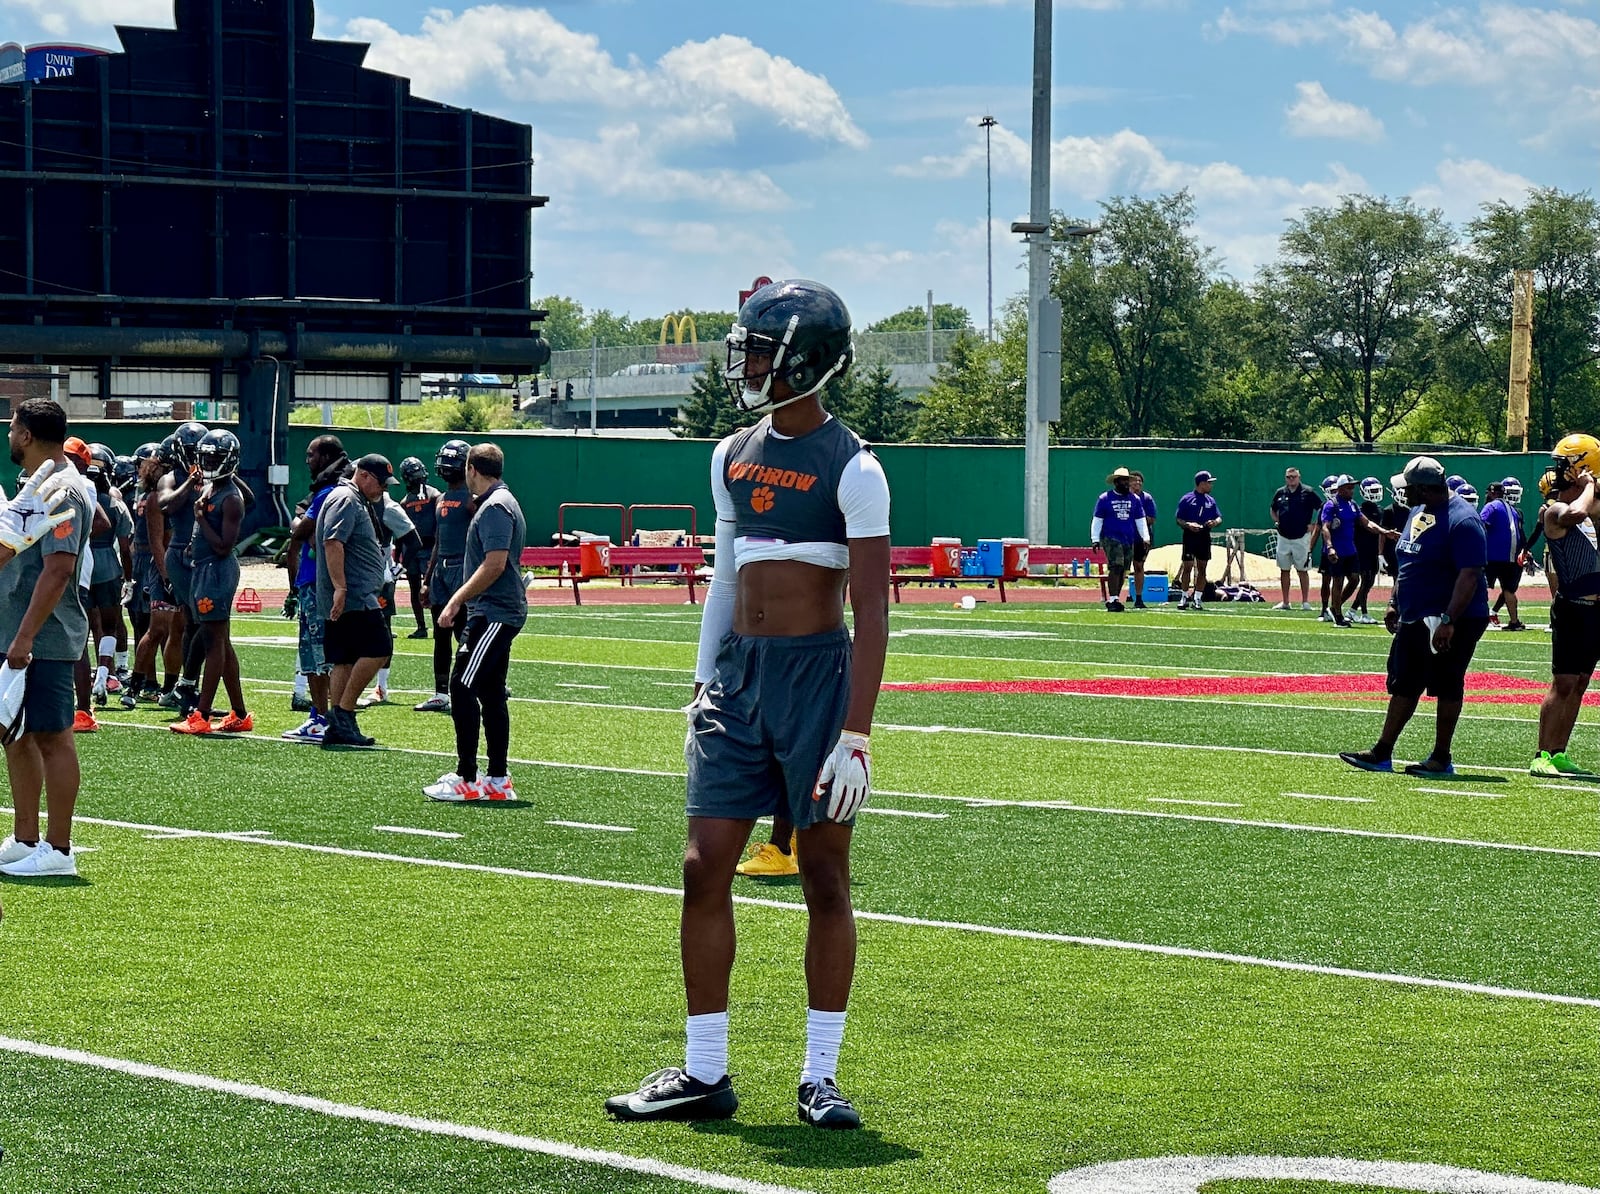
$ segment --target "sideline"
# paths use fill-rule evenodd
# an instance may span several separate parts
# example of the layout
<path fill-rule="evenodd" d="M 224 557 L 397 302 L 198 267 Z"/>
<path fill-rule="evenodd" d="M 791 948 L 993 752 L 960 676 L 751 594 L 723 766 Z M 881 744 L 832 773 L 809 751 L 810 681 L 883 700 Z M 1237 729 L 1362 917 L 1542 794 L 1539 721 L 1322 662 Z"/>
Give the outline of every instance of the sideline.
<path fill-rule="evenodd" d="M 213 1093 L 384 1127 L 493 1145 L 498 1147 L 688 1183 L 704 1188 L 747 1194 L 806 1194 L 793 1188 L 741 1179 L 674 1164 L 485 1128 L 362 1107 L 221 1078 L 0 1036 L 0 1051 L 113 1072 Z"/>

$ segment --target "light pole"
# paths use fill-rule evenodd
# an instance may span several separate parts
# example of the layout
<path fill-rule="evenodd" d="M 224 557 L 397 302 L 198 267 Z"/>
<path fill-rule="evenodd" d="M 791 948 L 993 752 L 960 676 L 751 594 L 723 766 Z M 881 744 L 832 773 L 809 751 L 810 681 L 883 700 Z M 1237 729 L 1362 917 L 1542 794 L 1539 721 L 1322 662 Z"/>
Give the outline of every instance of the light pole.
<path fill-rule="evenodd" d="M 1023 234 L 1028 244 L 1028 323 L 1025 422 L 1025 536 L 1032 543 L 1049 543 L 1048 437 L 1050 420 L 1059 417 L 1060 305 L 1049 298 L 1050 192 L 1053 0 L 1036 0 L 1033 57 L 1030 219 L 1012 225 L 1013 231 Z M 1049 386 L 1043 372 L 1053 363 L 1057 384 Z M 1054 324 L 1053 338 L 1046 323 Z M 1054 356 L 1047 354 L 1053 342 Z"/>
<path fill-rule="evenodd" d="M 987 304 L 988 338 L 992 344 L 994 339 L 993 316 L 992 220 L 992 173 L 991 130 L 998 123 L 992 115 L 986 115 L 978 122 L 985 132 L 986 166 L 986 228 L 987 250 Z"/>

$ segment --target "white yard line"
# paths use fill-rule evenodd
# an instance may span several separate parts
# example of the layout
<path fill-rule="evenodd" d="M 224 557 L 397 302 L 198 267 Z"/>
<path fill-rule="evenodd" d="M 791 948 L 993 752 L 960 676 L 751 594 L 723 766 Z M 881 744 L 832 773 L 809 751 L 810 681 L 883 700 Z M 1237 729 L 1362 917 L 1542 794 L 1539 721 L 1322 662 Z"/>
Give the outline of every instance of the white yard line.
<path fill-rule="evenodd" d="M 802 1194 L 792 1188 L 747 1180 L 654 1160 L 463 1124 L 367 1108 L 216 1077 L 0 1036 L 0 1051 L 112 1072 L 208 1092 L 382 1127 L 468 1141 L 575 1162 L 684 1182 L 704 1188 L 750 1194 Z"/>
<path fill-rule="evenodd" d="M 1478 791 L 1447 787 L 1415 787 L 1411 790 L 1421 793 L 1491 799 L 1505 799 L 1509 797 L 1510 793 L 1497 793 Z"/>
<path fill-rule="evenodd" d="M 908 927 L 925 928 L 1258 967 L 1285 971 L 1557 1004 L 1600 1008 L 1600 999 L 1394 973 L 1370 971 L 1144 942 L 1119 940 L 857 910 L 855 919 Z M 215 833 L 198 833 L 194 835 L 258 847 L 294 850 L 337 857 L 666 896 L 681 900 L 681 889 L 662 886 L 441 859 L 432 859 L 325 845 Z M 808 911 L 803 902 L 734 895 L 733 903 L 796 914 Z M 181 830 L 170 827 L 134 826 L 82 816 L 77 822 L 125 828 Z"/>
<path fill-rule="evenodd" d="M 569 821 L 565 820 L 548 820 L 544 823 L 550 825 L 585 830 L 589 830 L 619 833 L 631 833 L 636 832 L 635 828 L 631 827 Z"/>
<path fill-rule="evenodd" d="M 1059 800 L 1032 801 L 1018 800 L 978 799 L 966 796 L 882 789 L 878 794 L 900 798 L 959 802 L 970 807 L 1007 807 L 1053 810 L 1102 815 L 1142 817 L 1347 836 L 1585 858 L 1600 858 L 1600 851 L 1553 847 L 1299 823 L 1174 813 L 1143 809 L 1086 806 Z M 684 772 L 521 758 L 510 758 L 508 762 L 521 766 L 662 778 L 683 779 Z M 370 754 L 398 753 L 429 757 L 455 759 L 454 751 L 434 751 L 415 748 L 391 747 L 366 750 Z M 314 749 L 273 735 L 234 735 L 235 740 L 279 745 L 302 750 Z M 164 726 L 102 719 L 101 724 L 147 731 L 162 731 Z M 1292 752 L 1266 752 L 1300 757 L 1323 758 L 1331 756 L 1297 755 Z M 1521 771 L 1516 769 L 1484 767 L 1485 770 Z M 1071 739 L 1086 742 L 1103 742 L 1099 739 Z M 1247 749 L 1221 747 L 1212 749 L 1235 750 Z"/>
<path fill-rule="evenodd" d="M 947 819 L 948 814 L 934 813 L 923 811 L 874 807 L 869 805 L 860 811 L 867 813 L 923 819 Z"/>
<path fill-rule="evenodd" d="M 1365 798 L 1292 792 L 1286 792 L 1282 795 L 1289 798 L 1312 800 L 1370 804 L 1375 802 L 1371 799 Z"/>
<path fill-rule="evenodd" d="M 1194 799 L 1170 798 L 1146 798 L 1148 803 L 1201 806 L 1223 808 L 1240 808 L 1244 806 L 1240 803 L 1211 801 Z"/>
<path fill-rule="evenodd" d="M 606 685 L 599 685 L 575 683 L 557 683 L 554 687 L 568 689 L 579 689 L 599 691 L 609 691 L 612 686 Z"/>
<path fill-rule="evenodd" d="M 459 833 L 441 831 L 411 827 L 379 825 L 373 827 L 375 831 L 389 833 L 451 840 L 460 839 L 464 836 Z"/>

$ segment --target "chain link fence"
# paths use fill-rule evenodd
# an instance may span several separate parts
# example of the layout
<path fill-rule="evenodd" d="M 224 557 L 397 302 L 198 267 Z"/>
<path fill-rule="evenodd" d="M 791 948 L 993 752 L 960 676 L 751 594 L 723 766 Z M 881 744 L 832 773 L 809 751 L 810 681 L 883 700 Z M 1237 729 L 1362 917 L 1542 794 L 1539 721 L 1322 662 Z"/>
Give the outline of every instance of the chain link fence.
<path fill-rule="evenodd" d="M 720 342 L 707 342 L 695 345 L 656 344 L 600 347 L 597 356 L 593 349 L 578 349 L 553 352 L 542 376 L 555 381 L 586 379 L 593 370 L 601 378 L 702 372 L 710 359 L 725 360 L 725 346 Z M 855 338 L 857 368 L 944 363 L 960 331 L 935 331 L 930 338 L 926 332 L 886 333 L 860 333 Z"/>

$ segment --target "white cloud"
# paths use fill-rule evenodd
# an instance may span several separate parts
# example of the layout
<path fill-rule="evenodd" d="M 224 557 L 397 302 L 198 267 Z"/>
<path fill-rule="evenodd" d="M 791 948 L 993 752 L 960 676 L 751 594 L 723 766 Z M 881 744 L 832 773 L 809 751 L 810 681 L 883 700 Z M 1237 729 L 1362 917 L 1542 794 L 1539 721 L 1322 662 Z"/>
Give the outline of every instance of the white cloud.
<path fill-rule="evenodd" d="M 1355 104 L 1333 99 L 1320 82 L 1299 82 L 1296 86 L 1297 100 L 1286 109 L 1288 128 L 1292 135 L 1300 137 L 1341 139 L 1374 142 L 1384 137 L 1384 124 L 1367 109 Z"/>
<path fill-rule="evenodd" d="M 1525 201 L 1529 191 L 1536 185 L 1527 178 L 1476 159 L 1446 159 L 1436 166 L 1436 179 L 1412 189 L 1412 199 L 1421 208 L 1440 208 L 1448 220 L 1460 223 L 1478 217 L 1483 204 L 1502 200 L 1519 204 Z"/>
<path fill-rule="evenodd" d="M 650 66 L 633 59 L 620 66 L 593 35 L 574 31 L 542 9 L 482 5 L 458 13 L 435 9 L 424 18 L 419 34 L 406 34 L 373 17 L 347 21 L 346 36 L 371 43 L 368 66 L 411 78 L 416 93 L 452 99 L 487 83 L 517 102 L 579 104 L 636 114 L 642 110 L 665 114 L 710 111 L 724 129 L 737 111 L 815 139 L 862 149 L 869 141 L 826 79 L 731 34 L 675 47 Z"/>
<path fill-rule="evenodd" d="M 663 203 L 687 201 L 746 211 L 776 211 L 790 205 L 782 189 L 764 172 L 725 169 L 691 170 L 663 164 L 657 147 L 636 122 L 603 127 L 595 140 L 542 137 L 535 179 L 536 189 L 572 195 L 596 195 L 638 202 Z"/>
<path fill-rule="evenodd" d="M 84 26 L 102 27 L 108 31 L 113 24 L 121 24 L 170 27 L 173 19 L 172 0 L 0 0 L 0 9 L 18 9 L 31 14 L 45 32 L 53 37 L 68 37 L 81 34 Z"/>

